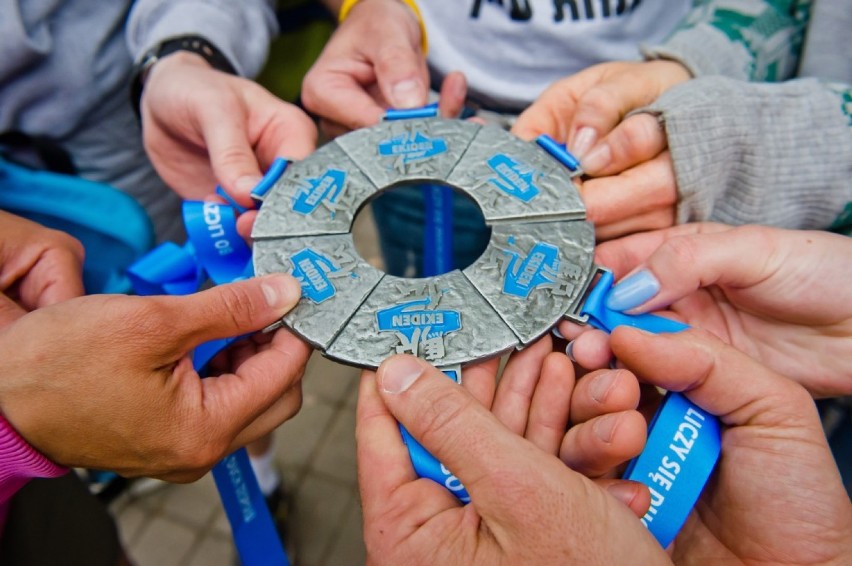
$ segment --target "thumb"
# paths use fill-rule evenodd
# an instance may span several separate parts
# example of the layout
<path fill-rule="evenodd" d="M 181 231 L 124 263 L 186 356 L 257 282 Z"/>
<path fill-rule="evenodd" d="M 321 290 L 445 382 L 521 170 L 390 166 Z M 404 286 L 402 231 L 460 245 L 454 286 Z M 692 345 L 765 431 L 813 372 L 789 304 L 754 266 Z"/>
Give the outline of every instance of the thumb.
<path fill-rule="evenodd" d="M 461 480 L 482 513 L 490 507 L 493 514 L 499 514 L 498 508 L 505 507 L 505 496 L 495 497 L 494 479 L 496 469 L 505 477 L 511 477 L 521 484 L 525 484 L 535 468 L 542 468 L 540 460 L 544 455 L 530 443 L 508 431 L 497 419 L 465 390 L 427 362 L 413 356 L 402 355 L 389 358 L 378 368 L 377 377 L 379 392 L 386 407 L 428 451 Z"/>
<path fill-rule="evenodd" d="M 373 61 L 378 85 L 384 99 L 394 108 L 413 108 L 426 104 L 428 95 L 428 70 L 420 47 L 419 28 L 414 27 L 418 33 L 417 37 L 398 33 L 388 36 L 375 55 Z M 407 28 L 398 28 L 399 32 Z"/>
<path fill-rule="evenodd" d="M 176 335 L 183 346 L 192 347 L 211 340 L 238 336 L 259 330 L 277 321 L 296 305 L 301 295 L 300 285 L 291 275 L 275 274 L 218 286 L 196 294 L 179 297 L 160 297 L 171 309 Z"/>
<path fill-rule="evenodd" d="M 634 328 L 619 327 L 612 333 L 611 342 L 613 353 L 643 381 L 667 390 L 682 392 L 699 407 L 719 417 L 728 426 L 758 425 L 791 427 L 797 425 L 810 426 L 813 420 L 806 417 L 812 413 L 802 409 L 806 406 L 814 407 L 812 399 L 805 389 L 794 382 L 776 373 L 707 332 L 699 329 L 692 329 L 681 333 L 653 335 Z"/>

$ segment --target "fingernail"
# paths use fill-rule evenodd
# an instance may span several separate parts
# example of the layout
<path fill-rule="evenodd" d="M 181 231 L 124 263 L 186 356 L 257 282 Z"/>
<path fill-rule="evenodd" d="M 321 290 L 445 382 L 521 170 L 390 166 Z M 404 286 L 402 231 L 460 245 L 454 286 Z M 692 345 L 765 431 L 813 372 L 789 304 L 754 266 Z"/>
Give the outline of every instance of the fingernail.
<path fill-rule="evenodd" d="M 574 341 L 572 340 L 566 345 L 565 349 L 565 353 L 568 358 L 573 362 L 576 363 L 576 360 L 573 355 L 573 351 Z"/>
<path fill-rule="evenodd" d="M 393 394 L 398 394 L 408 390 L 413 383 L 418 379 L 423 372 L 424 368 L 416 358 L 409 356 L 397 356 L 389 359 L 383 366 L 381 377 L 381 386 L 383 391 Z"/>
<path fill-rule="evenodd" d="M 613 287 L 606 299 L 606 306 L 612 310 L 623 311 L 637 307 L 656 295 L 660 289 L 660 283 L 650 271 L 643 269 L 626 278 Z"/>
<path fill-rule="evenodd" d="M 637 495 L 637 490 L 638 484 L 631 482 L 619 482 L 606 485 L 606 490 L 614 497 L 629 507 Z"/>
<path fill-rule="evenodd" d="M 597 133 L 593 128 L 587 127 L 583 127 L 578 130 L 570 149 L 573 154 L 578 158 L 582 158 L 593 146 L 597 138 Z"/>
<path fill-rule="evenodd" d="M 552 334 L 558 338 L 563 339 L 564 339 L 564 337 L 559 330 L 557 326 L 554 326 L 551 330 Z"/>
<path fill-rule="evenodd" d="M 415 107 L 421 104 L 422 94 L 419 81 L 410 79 L 399 82 L 393 86 L 391 92 L 393 105 L 397 108 L 410 108 Z"/>
<path fill-rule="evenodd" d="M 589 171 L 599 171 L 605 168 L 611 162 L 612 158 L 611 151 L 608 144 L 603 144 L 591 150 L 585 158 L 580 160 L 584 170 Z"/>
<path fill-rule="evenodd" d="M 612 439 L 617 421 L 617 415 L 609 414 L 610 415 L 605 415 L 596 419 L 593 424 L 593 431 L 600 439 L 606 443 L 610 443 Z"/>
<path fill-rule="evenodd" d="M 603 403 L 611 390 L 616 380 L 617 373 L 613 372 L 607 372 L 597 375 L 588 388 L 593 399 L 599 403 Z"/>
<path fill-rule="evenodd" d="M 298 283 L 292 277 L 283 275 L 270 275 L 262 278 L 261 288 L 268 306 L 274 309 L 285 309 L 289 310 L 299 299 L 301 295 L 301 289 Z"/>
<path fill-rule="evenodd" d="M 235 181 L 234 188 L 237 193 L 241 195 L 249 195 L 254 188 L 258 185 L 262 178 L 262 177 L 254 175 L 247 175 L 239 178 Z"/>

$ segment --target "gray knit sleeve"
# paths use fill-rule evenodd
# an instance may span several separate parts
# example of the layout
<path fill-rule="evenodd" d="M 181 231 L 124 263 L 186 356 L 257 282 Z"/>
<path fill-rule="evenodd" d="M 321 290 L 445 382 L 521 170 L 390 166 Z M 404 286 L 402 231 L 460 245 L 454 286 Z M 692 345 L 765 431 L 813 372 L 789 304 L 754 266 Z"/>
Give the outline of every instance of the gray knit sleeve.
<path fill-rule="evenodd" d="M 687 82 L 672 89 L 645 110 L 662 116 L 677 179 L 679 196 L 677 219 L 679 223 L 709 220 L 732 224 L 757 223 L 789 228 L 822 229 L 829 227 L 852 197 L 852 92 L 848 86 L 827 84 L 814 79 L 803 79 L 780 84 L 747 83 L 720 77 L 707 77 Z"/>
<path fill-rule="evenodd" d="M 218 47 L 242 76 L 253 77 L 260 71 L 267 58 L 269 45 L 278 28 L 272 0 L 135 0 L 127 22 L 127 43 L 134 60 L 138 60 L 147 50 L 167 38 L 185 35 L 201 35 Z"/>
<path fill-rule="evenodd" d="M 680 62 L 696 77 L 711 75 L 721 75 L 743 80 L 762 81 L 778 81 L 792 78 L 797 67 L 810 11 L 810 1 L 800 0 L 701 0 L 663 44 L 654 46 L 642 45 L 641 50 L 646 59 L 668 59 Z"/>

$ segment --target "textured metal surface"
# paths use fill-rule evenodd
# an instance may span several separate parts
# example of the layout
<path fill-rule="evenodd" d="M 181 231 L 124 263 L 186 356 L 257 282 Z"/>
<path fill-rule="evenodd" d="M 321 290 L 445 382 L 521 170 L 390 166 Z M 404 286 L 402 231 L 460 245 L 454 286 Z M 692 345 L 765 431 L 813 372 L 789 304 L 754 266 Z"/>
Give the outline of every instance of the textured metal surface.
<path fill-rule="evenodd" d="M 451 185 L 462 188 L 480 205 L 487 223 L 513 221 L 531 222 L 547 220 L 585 219 L 585 207 L 576 190 L 566 169 L 535 144 L 524 141 L 500 129 L 493 127 L 483 127 L 478 132 L 461 161 L 446 181 Z"/>
<path fill-rule="evenodd" d="M 463 154 L 479 128 L 477 124 L 454 120 L 428 119 L 424 120 L 402 120 L 382 123 L 374 127 L 355 131 L 335 140 L 377 187 L 383 188 L 404 182 L 423 181 L 444 182 Z"/>
<path fill-rule="evenodd" d="M 499 354 L 519 345 L 517 338 L 462 273 L 457 270 L 440 276 L 422 279 L 406 279 L 386 275 L 326 352 L 327 356 L 346 363 L 375 368 L 392 353 L 414 354 L 440 366 L 465 363 Z"/>
<path fill-rule="evenodd" d="M 283 322 L 334 360 L 363 367 L 377 367 L 388 355 L 405 352 L 415 354 L 441 367 L 488 358 L 533 341 L 567 313 L 575 311 L 593 272 L 594 229 L 584 219 L 586 211 L 568 172 L 536 144 L 524 142 L 502 130 L 454 120 L 418 119 L 387 122 L 337 138 L 302 162 L 291 165 L 267 195 L 253 231 L 256 273 L 294 272 L 303 282 L 303 299 Z M 355 213 L 377 192 L 407 182 L 447 183 L 476 199 L 493 231 L 486 253 L 469 268 L 426 279 L 405 279 L 385 275 L 367 264 L 355 251 L 350 232 Z"/>
<path fill-rule="evenodd" d="M 263 240 L 255 242 L 253 249 L 255 273 L 259 275 L 280 272 L 292 273 L 302 282 L 303 297 L 295 308 L 285 316 L 283 323 L 319 349 L 326 349 L 350 317 L 356 312 L 384 274 L 364 261 L 355 249 L 351 234 L 290 238 L 275 240 Z"/>
<path fill-rule="evenodd" d="M 463 272 L 512 330 L 522 344 L 526 345 L 547 331 L 559 318 L 582 298 L 593 263 L 594 249 L 594 229 L 590 223 L 579 221 L 517 223 L 493 227 L 491 240 L 483 255 Z"/>
<path fill-rule="evenodd" d="M 355 216 L 363 203 L 377 191 L 376 187 L 358 168 L 335 142 L 330 142 L 317 150 L 309 159 L 292 163 L 279 181 L 272 187 L 264 200 L 252 233 L 253 240 L 296 236 L 341 233 L 348 233 Z"/>

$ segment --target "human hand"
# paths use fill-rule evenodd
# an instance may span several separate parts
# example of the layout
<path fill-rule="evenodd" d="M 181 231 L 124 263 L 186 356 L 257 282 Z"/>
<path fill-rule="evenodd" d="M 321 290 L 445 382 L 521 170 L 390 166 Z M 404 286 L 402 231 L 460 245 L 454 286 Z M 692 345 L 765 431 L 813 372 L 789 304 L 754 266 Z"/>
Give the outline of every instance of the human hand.
<path fill-rule="evenodd" d="M 715 471 L 673 545 L 672 558 L 676 564 L 846 564 L 852 560 L 852 508 L 828 445 L 816 408 L 808 393 L 799 385 L 769 369 L 702 330 L 690 330 L 682 333 L 654 335 L 628 327 L 619 327 L 612 333 L 612 348 L 618 358 L 644 382 L 672 391 L 683 392 L 694 404 L 719 417 L 727 429 L 723 432 L 721 457 Z"/>
<path fill-rule="evenodd" d="M 544 133 L 566 144 L 576 157 L 582 158 L 630 112 L 649 104 L 671 87 L 690 78 L 690 72 L 682 65 L 676 61 L 658 60 L 643 62 L 632 62 L 622 61 L 601 63 L 555 82 L 542 93 L 518 118 L 512 132 L 524 139 L 531 140 Z"/>
<path fill-rule="evenodd" d="M 565 466 L 563 462 L 507 429 L 480 403 L 425 362 L 409 356 L 395 356 L 383 363 L 375 377 L 368 371 L 362 375 L 356 427 L 360 483 L 368 563 L 424 563 L 436 561 L 447 564 L 581 563 L 586 564 L 640 563 L 669 563 L 666 555 L 629 509 L 593 482 Z M 417 479 L 399 434 L 396 418 L 463 482 L 471 496 L 472 503 L 463 507 L 444 487 L 427 479 Z"/>
<path fill-rule="evenodd" d="M 646 62 L 612 62 L 596 65 L 553 84 L 517 120 L 512 132 L 526 140 L 545 133 L 560 141 L 567 141 L 568 148 L 580 159 L 585 173 L 592 177 L 581 184 L 580 191 L 587 208 L 587 218 L 596 225 L 596 237 L 600 241 L 639 231 L 673 226 L 676 217 L 677 187 L 665 133 L 655 117 L 649 114 L 638 114 L 621 121 L 630 112 L 649 104 L 672 86 L 689 79 L 689 73 L 679 62 L 659 60 Z"/>
<path fill-rule="evenodd" d="M 83 295 L 82 270 L 84 251 L 81 243 L 66 233 L 48 228 L 36 223 L 0 210 L 0 328 L 30 311 L 75 297 Z"/>
<path fill-rule="evenodd" d="M 397 0 L 363 0 L 355 5 L 327 43 L 322 53 L 304 78 L 302 90 L 302 101 L 309 110 L 320 117 L 323 130 L 331 137 L 362 127 L 372 126 L 381 120 L 387 108 L 411 108 L 426 105 L 429 89 L 429 75 L 422 47 L 421 29 L 415 14 L 405 5 Z M 449 74 L 441 92 L 442 115 L 456 115 L 462 106 L 466 92 L 466 85 L 460 73 Z"/>
<path fill-rule="evenodd" d="M 852 245 L 848 238 L 824 232 L 793 231 L 757 226 L 730 227 L 718 224 L 693 223 L 661 231 L 644 233 L 601 244 L 596 251 L 596 262 L 613 270 L 616 279 L 624 278 L 611 291 L 607 306 L 630 312 L 649 312 L 666 308 L 691 325 L 702 327 L 775 371 L 803 384 L 815 397 L 852 394 L 852 374 L 846 361 L 852 354 L 852 292 L 847 284 L 852 263 Z M 584 367 L 592 368 L 605 366 L 611 355 L 607 336 L 599 331 L 584 332 L 577 337 L 577 328 L 564 322 L 559 329 L 567 338 L 574 338 L 571 355 Z"/>
<path fill-rule="evenodd" d="M 200 56 L 186 52 L 179 52 L 163 58 L 153 66 L 146 79 L 141 105 L 144 144 L 151 161 L 163 180 L 185 199 L 200 200 L 213 194 L 215 185 L 219 185 L 242 206 L 250 207 L 254 204 L 249 194 L 272 162 L 279 157 L 302 159 L 315 149 L 317 130 L 309 117 L 296 107 L 277 98 L 253 81 L 214 70 Z"/>
<path fill-rule="evenodd" d="M 114 470 L 125 476 L 151 476 L 177 482 L 198 479 L 223 456 L 271 431 L 299 409 L 301 402 L 301 375 L 311 349 L 287 331 L 278 330 L 270 342 L 231 356 L 232 367 L 220 375 L 201 379 L 191 363 L 191 351 L 202 342 L 254 332 L 281 318 L 299 299 L 301 289 L 291 276 L 275 275 L 220 286 L 190 296 L 152 296 L 92 295 L 33 311 L 0 332 L 0 356 L 4 361 L 3 378 L 0 382 L 0 411 L 29 443 L 60 465 Z"/>
<path fill-rule="evenodd" d="M 646 427 L 642 416 L 636 411 L 639 401 L 639 388 L 634 378 L 623 371 L 598 371 L 576 379 L 573 365 L 565 354 L 553 351 L 552 339 L 547 334 L 532 344 L 511 354 L 496 387 L 492 389 L 490 397 L 468 389 L 510 431 L 530 441 L 544 452 L 558 456 L 570 468 L 590 478 L 600 478 L 598 483 L 631 508 L 639 516 L 644 515 L 649 504 L 648 492 L 638 483 L 616 481 L 616 468 L 626 461 L 638 455 L 644 446 Z"/>

